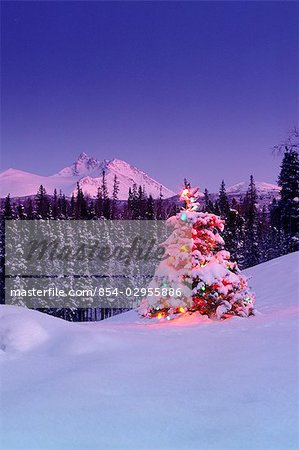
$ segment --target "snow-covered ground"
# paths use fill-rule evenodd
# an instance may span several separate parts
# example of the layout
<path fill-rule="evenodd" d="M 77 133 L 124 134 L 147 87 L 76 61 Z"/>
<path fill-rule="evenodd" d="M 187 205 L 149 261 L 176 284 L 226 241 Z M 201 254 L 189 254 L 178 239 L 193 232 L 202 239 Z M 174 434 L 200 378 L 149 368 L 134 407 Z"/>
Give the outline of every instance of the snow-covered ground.
<path fill-rule="evenodd" d="M 297 427 L 298 423 L 298 320 L 297 311 L 298 289 L 298 254 L 290 254 L 245 271 L 252 277 L 251 283 L 256 293 L 258 314 L 248 319 L 235 318 L 221 322 L 213 322 L 192 316 L 169 322 L 157 323 L 140 320 L 133 311 L 99 323 L 83 324 L 72 324 L 26 309 L 4 306 L 0 310 L 0 332 L 1 430 L 0 450 L 200 450 L 285 450 L 298 449 Z"/>

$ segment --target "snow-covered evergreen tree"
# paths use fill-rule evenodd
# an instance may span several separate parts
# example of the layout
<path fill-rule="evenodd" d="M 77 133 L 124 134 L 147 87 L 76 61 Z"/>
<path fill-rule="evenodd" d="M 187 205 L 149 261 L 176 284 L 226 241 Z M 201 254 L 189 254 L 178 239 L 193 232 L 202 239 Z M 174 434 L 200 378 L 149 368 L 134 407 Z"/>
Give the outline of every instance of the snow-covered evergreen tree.
<path fill-rule="evenodd" d="M 259 263 L 258 233 L 258 227 L 257 202 L 257 197 L 255 183 L 252 175 L 250 178 L 250 183 L 244 201 L 244 220 L 245 218 L 244 235 L 245 257 L 246 267 L 251 267 Z"/>
<path fill-rule="evenodd" d="M 298 234 L 299 222 L 299 162 L 297 150 L 286 148 L 281 167 L 278 183 L 281 188 L 281 199 L 279 202 L 279 210 L 282 230 L 284 231 L 288 244 L 286 251 L 296 251 L 299 247 L 299 238 Z"/>
<path fill-rule="evenodd" d="M 224 250 L 224 241 L 220 234 L 224 228 L 224 220 L 214 214 L 200 212 L 197 200 L 199 196 L 198 188 L 191 188 L 187 181 L 181 195 L 181 200 L 185 201 L 185 208 L 167 221 L 173 227 L 173 231 L 164 244 L 166 251 L 166 257 L 160 262 L 154 278 L 149 287 L 160 295 L 148 295 L 143 301 L 139 309 L 140 314 L 148 317 L 169 318 L 176 314 L 196 311 L 210 317 L 225 318 L 232 315 L 237 315 L 245 317 L 253 314 L 253 308 L 254 296 L 247 286 L 246 278 L 242 275 L 236 263 L 230 261 L 230 253 Z"/>
<path fill-rule="evenodd" d="M 3 214 L 4 219 L 9 220 L 13 218 L 13 211 L 11 203 L 10 195 L 9 193 L 5 199 L 4 205 L 4 209 Z"/>
<path fill-rule="evenodd" d="M 7 290 L 8 297 L 10 298 L 10 303 L 25 306 L 25 303 L 22 296 L 14 295 L 10 296 L 9 293 L 10 289 L 17 290 L 15 291 L 22 290 L 27 288 L 27 279 L 22 276 L 26 273 L 26 261 L 22 244 L 20 243 L 25 241 L 25 235 L 28 239 L 28 233 L 20 233 L 20 230 L 17 225 L 18 220 L 10 220 L 8 225 L 9 229 L 5 236 L 5 274 L 10 275 Z"/>
<path fill-rule="evenodd" d="M 107 185 L 106 174 L 104 170 L 103 169 L 102 176 L 102 181 L 101 188 L 103 203 L 103 210 L 102 212 L 105 219 L 109 219 L 110 217 L 110 200 Z"/>
<path fill-rule="evenodd" d="M 117 218 L 117 203 L 118 199 L 119 187 L 120 182 L 118 180 L 117 175 L 114 176 L 113 187 L 112 197 L 111 206 L 111 212 L 110 216 L 111 220 L 113 220 Z"/>
<path fill-rule="evenodd" d="M 49 218 L 50 208 L 50 201 L 45 188 L 41 185 L 40 186 L 37 193 L 35 197 L 36 210 L 36 214 L 38 219 L 47 219 Z"/>

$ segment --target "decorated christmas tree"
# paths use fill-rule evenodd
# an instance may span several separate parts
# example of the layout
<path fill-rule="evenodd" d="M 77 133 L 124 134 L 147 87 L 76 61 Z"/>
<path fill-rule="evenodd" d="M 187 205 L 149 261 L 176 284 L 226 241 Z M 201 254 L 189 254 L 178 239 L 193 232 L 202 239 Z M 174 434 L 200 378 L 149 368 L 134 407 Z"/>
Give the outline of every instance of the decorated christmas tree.
<path fill-rule="evenodd" d="M 143 300 L 138 312 L 145 317 L 153 318 L 153 317 L 170 319 L 178 314 L 192 313 L 196 311 L 211 318 L 224 319 L 234 315 L 245 317 L 254 314 L 254 295 L 248 288 L 246 278 L 241 274 L 236 262 L 230 261 L 230 253 L 224 249 L 224 241 L 220 234 L 224 228 L 224 221 L 216 215 L 199 211 L 198 199 L 200 195 L 198 188 L 192 188 L 186 181 L 180 197 L 185 203 L 185 207 L 176 215 L 168 219 L 168 223 L 172 228 L 172 232 L 164 244 L 165 256 L 158 266 L 154 277 L 149 286 L 149 295 Z"/>

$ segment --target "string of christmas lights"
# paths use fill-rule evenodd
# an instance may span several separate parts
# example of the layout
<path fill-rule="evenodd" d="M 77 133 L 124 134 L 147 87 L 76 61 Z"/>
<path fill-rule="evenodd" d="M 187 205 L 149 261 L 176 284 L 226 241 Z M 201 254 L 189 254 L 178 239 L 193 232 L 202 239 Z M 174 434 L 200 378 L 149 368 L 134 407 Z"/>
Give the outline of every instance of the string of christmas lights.
<path fill-rule="evenodd" d="M 180 315 L 192 313 L 197 311 L 201 314 L 221 319 L 234 315 L 245 317 L 254 314 L 254 296 L 248 287 L 246 278 L 242 275 L 236 263 L 230 260 L 230 253 L 224 250 L 224 242 L 220 234 L 224 228 L 224 221 L 219 217 L 213 214 L 200 212 L 198 200 L 200 196 L 198 187 L 193 188 L 185 179 L 185 184 L 180 195 L 180 199 L 185 202 L 185 207 L 175 216 L 168 219 L 169 224 L 173 226 L 173 232 L 165 244 L 167 258 L 160 262 L 156 272 L 155 277 L 150 286 L 154 288 L 164 286 L 180 289 L 181 295 L 154 297 L 148 297 L 144 299 L 139 309 L 140 314 L 146 317 L 169 320 Z"/>

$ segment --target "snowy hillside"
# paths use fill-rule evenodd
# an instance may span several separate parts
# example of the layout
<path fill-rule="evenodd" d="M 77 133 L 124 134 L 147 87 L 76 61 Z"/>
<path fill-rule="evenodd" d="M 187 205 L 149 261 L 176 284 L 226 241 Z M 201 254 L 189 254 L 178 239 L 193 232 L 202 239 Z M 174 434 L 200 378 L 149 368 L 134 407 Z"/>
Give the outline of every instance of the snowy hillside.
<path fill-rule="evenodd" d="M 257 296 L 256 305 L 260 313 L 248 319 L 235 318 L 221 322 L 212 322 L 193 315 L 170 322 L 156 323 L 140 320 L 133 311 L 99 323 L 73 324 L 30 310 L 6 306 L 0 307 L 1 414 L 2 435 L 0 446 L 4 450 L 110 450 L 294 450 L 298 448 L 297 422 L 298 418 L 297 392 L 298 388 L 298 343 L 297 338 L 298 254 L 290 254 L 247 270 L 247 275 L 253 275 L 252 284 Z"/>
<path fill-rule="evenodd" d="M 8 169 L 0 174 L 0 197 L 3 198 L 10 192 L 11 197 L 18 197 L 34 195 L 41 184 L 45 187 L 48 193 L 52 194 L 55 188 L 59 191 L 61 189 L 65 195 L 70 196 L 76 189 L 78 181 L 84 193 L 92 197 L 96 196 L 98 188 L 101 184 L 103 170 L 105 170 L 109 196 L 112 194 L 114 177 L 116 175 L 119 181 L 119 199 L 123 200 L 128 198 L 128 190 L 134 183 L 145 187 L 147 194 L 151 194 L 155 198 L 159 197 L 161 185 L 163 197 L 167 198 L 176 194 L 157 181 L 148 176 L 145 172 L 121 160 L 116 159 L 100 161 L 85 154 L 81 153 L 76 161 L 70 166 L 64 168 L 56 174 L 49 176 L 41 176 L 15 169 Z"/>

